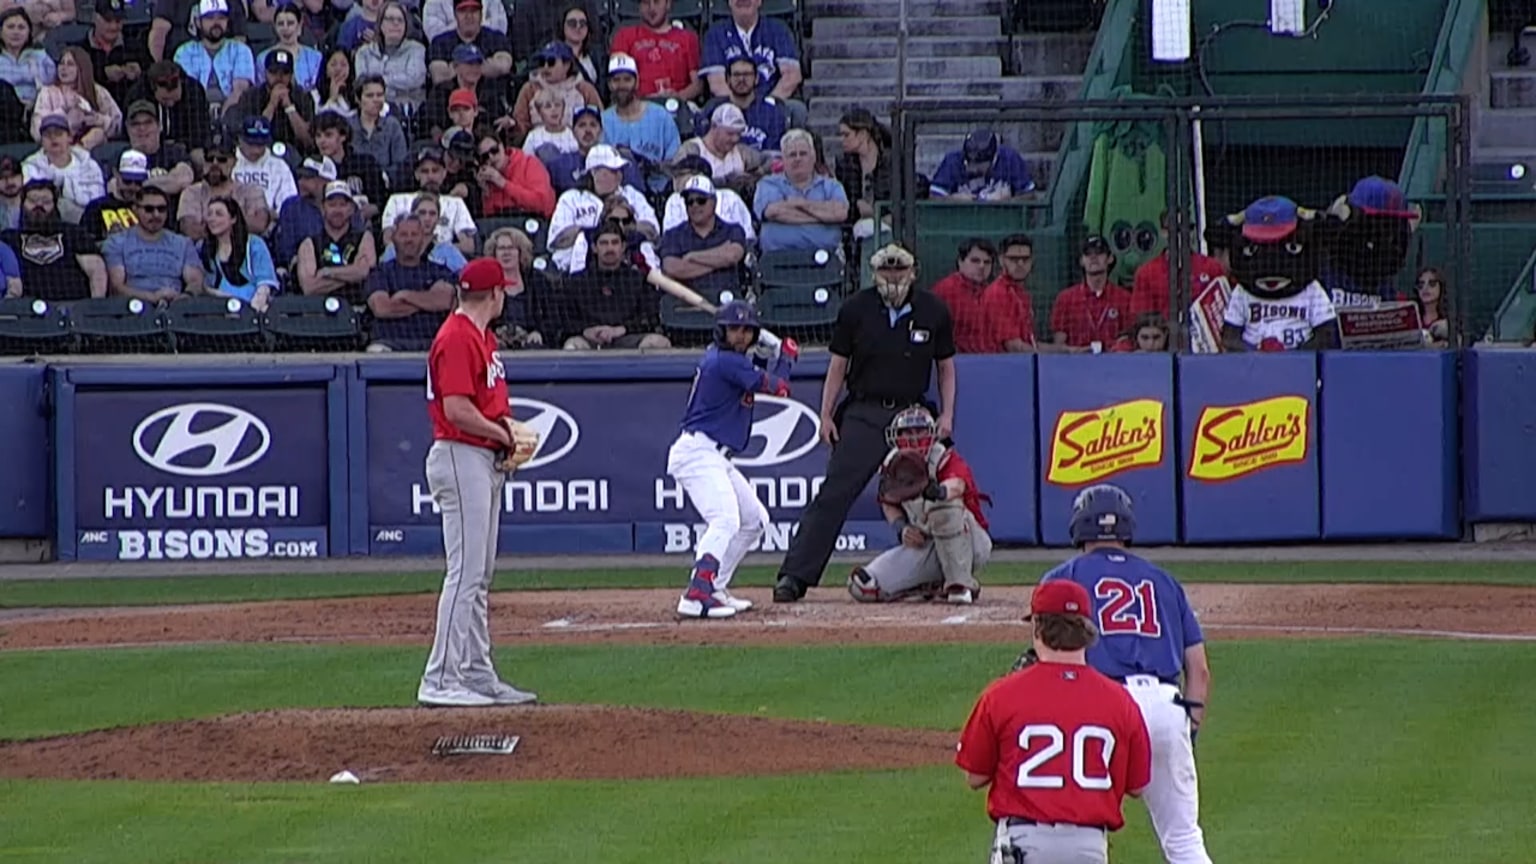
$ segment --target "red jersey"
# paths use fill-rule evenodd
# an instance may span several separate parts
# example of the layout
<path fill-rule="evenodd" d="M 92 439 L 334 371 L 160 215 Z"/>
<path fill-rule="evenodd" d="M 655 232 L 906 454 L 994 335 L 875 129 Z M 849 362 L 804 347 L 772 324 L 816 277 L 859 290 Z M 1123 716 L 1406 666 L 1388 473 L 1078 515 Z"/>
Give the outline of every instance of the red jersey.
<path fill-rule="evenodd" d="M 991 335 L 992 327 L 982 303 L 982 295 L 986 286 L 971 281 L 957 271 L 942 279 L 931 287 L 932 292 L 945 302 L 951 314 L 956 350 L 962 353 L 997 353 L 999 349 Z"/>
<path fill-rule="evenodd" d="M 665 33 L 657 33 L 642 22 L 622 29 L 614 36 L 610 53 L 625 53 L 635 59 L 638 70 L 637 95 L 643 98 L 654 95 L 663 90 L 675 93 L 685 90 L 693 81 L 702 65 L 699 38 L 691 29 L 672 25 Z"/>
<path fill-rule="evenodd" d="M 1130 311 L 1133 318 L 1147 312 L 1158 312 L 1168 319 L 1171 301 L 1170 278 L 1170 265 L 1168 254 L 1164 253 L 1146 262 L 1135 271 Z M 1197 253 L 1192 253 L 1189 268 L 1191 290 L 1190 297 L 1191 302 L 1213 279 L 1227 275 L 1220 263 L 1214 259 Z"/>
<path fill-rule="evenodd" d="M 1066 345 L 1077 347 L 1089 347 L 1092 342 L 1099 341 L 1105 350 L 1132 325 L 1130 310 L 1131 292 L 1113 283 L 1108 283 L 1100 294 L 1095 295 L 1085 283 L 1079 283 L 1063 290 L 1054 303 L 1051 315 L 1051 328 L 1053 333 L 1066 333 Z"/>
<path fill-rule="evenodd" d="M 435 439 L 462 442 L 494 450 L 500 449 L 503 445 L 495 441 L 466 433 L 448 420 L 443 407 L 443 400 L 449 396 L 466 396 L 487 419 L 495 421 L 511 414 L 504 367 L 497 351 L 496 336 L 489 330 L 482 332 L 470 318 L 463 314 L 451 313 L 441 326 L 431 345 L 427 361 L 427 389 L 428 407 Z"/>
<path fill-rule="evenodd" d="M 1032 299 L 1026 286 L 1016 282 L 1005 273 L 999 277 L 984 290 L 981 300 L 982 312 L 990 322 L 993 348 L 989 350 L 996 353 L 1006 352 L 1006 342 L 1017 338 L 1032 348 L 1036 346 L 1035 322 L 1033 314 Z"/>
<path fill-rule="evenodd" d="M 962 500 L 964 505 L 972 514 L 981 528 L 989 531 L 989 524 L 982 512 L 982 497 L 977 487 L 972 470 L 968 464 L 955 450 L 950 449 L 941 459 L 935 471 L 935 478 L 941 483 L 948 479 L 958 478 L 966 485 Z"/>
<path fill-rule="evenodd" d="M 1087 666 L 1041 662 L 992 683 L 981 695 L 962 733 L 955 764 L 967 772 L 991 777 L 986 810 L 993 821 L 1010 817 L 1116 830 L 1123 826 L 1122 802 L 1125 794 L 1143 789 L 1151 780 L 1150 740 L 1139 708 L 1124 687 Z"/>

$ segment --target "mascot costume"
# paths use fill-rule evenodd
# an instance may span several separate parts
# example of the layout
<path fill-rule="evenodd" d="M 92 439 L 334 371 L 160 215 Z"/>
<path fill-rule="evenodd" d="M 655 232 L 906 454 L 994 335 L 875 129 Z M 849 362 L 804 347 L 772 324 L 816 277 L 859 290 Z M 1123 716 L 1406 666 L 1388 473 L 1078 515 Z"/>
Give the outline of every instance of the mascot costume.
<path fill-rule="evenodd" d="M 1224 351 L 1253 351 L 1314 350 L 1340 347 L 1337 316 L 1329 295 L 1318 279 L 1329 224 L 1314 211 L 1302 208 L 1286 197 L 1261 197 L 1243 210 L 1209 226 L 1205 235 L 1210 246 L 1229 250 L 1232 278 L 1236 281 L 1222 317 L 1221 342 Z"/>
<path fill-rule="evenodd" d="M 1413 234 L 1421 221 L 1422 213 L 1417 205 L 1408 205 L 1398 184 L 1377 175 L 1360 179 L 1348 195 L 1340 196 L 1329 208 L 1327 216 L 1331 226 L 1320 280 L 1329 293 L 1335 308 L 1374 308 L 1381 302 L 1401 299 L 1394 283 L 1407 258 Z"/>
<path fill-rule="evenodd" d="M 1157 121 L 1126 121 L 1094 123 L 1094 142 L 1084 210 L 1086 236 L 1100 235 L 1108 239 L 1115 259 L 1109 280 L 1118 285 L 1131 285 L 1138 267 L 1161 254 L 1166 247 L 1166 240 L 1159 229 L 1167 204 L 1167 159 L 1164 147 L 1162 126 Z M 1147 97 L 1133 92 L 1129 87 L 1120 87 L 1111 93 L 1113 98 L 1128 102 Z"/>

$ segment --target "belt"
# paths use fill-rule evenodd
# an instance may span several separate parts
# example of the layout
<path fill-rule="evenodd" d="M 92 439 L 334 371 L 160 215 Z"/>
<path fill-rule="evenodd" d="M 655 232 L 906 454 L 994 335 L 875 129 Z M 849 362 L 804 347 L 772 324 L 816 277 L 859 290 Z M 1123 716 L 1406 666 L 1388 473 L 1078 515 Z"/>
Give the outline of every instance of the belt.
<path fill-rule="evenodd" d="M 1006 826 L 1010 828 L 1015 827 L 1041 826 L 1046 827 L 1066 827 L 1081 828 L 1109 832 L 1109 827 L 1105 825 L 1082 825 L 1074 823 L 1061 823 L 1043 822 L 1031 819 L 1019 817 L 1007 817 L 1004 821 Z"/>
<path fill-rule="evenodd" d="M 1163 678 L 1165 677 L 1139 673 L 1135 674 L 1117 677 L 1114 680 L 1125 685 L 1136 683 L 1147 683 L 1144 681 L 1138 682 L 1134 679 L 1153 679 L 1160 683 L 1175 687 L 1176 688 L 1180 686 L 1180 682 L 1176 679 Z"/>
<path fill-rule="evenodd" d="M 856 395 L 852 397 L 852 401 L 861 403 L 874 404 L 884 409 L 893 410 L 916 404 L 918 400 L 912 399 L 885 398 L 869 395 Z"/>
<path fill-rule="evenodd" d="M 723 456 L 728 457 L 732 456 L 734 451 L 726 445 L 717 442 L 705 433 L 695 430 L 689 430 L 688 434 L 701 438 L 709 442 L 712 448 Z"/>

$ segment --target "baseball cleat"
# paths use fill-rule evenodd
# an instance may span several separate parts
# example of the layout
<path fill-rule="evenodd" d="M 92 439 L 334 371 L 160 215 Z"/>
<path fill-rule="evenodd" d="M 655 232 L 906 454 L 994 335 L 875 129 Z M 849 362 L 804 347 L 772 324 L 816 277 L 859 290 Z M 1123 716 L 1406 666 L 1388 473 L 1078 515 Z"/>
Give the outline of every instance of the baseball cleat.
<path fill-rule="evenodd" d="M 466 689 L 443 689 L 422 687 L 418 689 L 417 702 L 426 707 L 484 707 L 497 704 L 495 699 L 491 696 Z"/>
<path fill-rule="evenodd" d="M 974 600 L 974 596 L 971 590 L 962 586 L 952 586 L 946 591 L 945 600 L 948 603 L 954 605 L 968 605 L 972 604 Z"/>
<path fill-rule="evenodd" d="M 711 583 L 699 577 L 694 577 L 690 582 L 689 587 L 678 603 L 677 611 L 680 616 L 698 618 L 727 618 L 736 615 L 738 610 L 733 606 L 721 599 Z"/>
<path fill-rule="evenodd" d="M 498 681 L 482 694 L 489 696 L 498 705 L 517 705 L 532 704 L 537 702 L 537 694 L 519 689 L 512 685 L 502 681 Z"/>
<path fill-rule="evenodd" d="M 751 600 L 734 596 L 726 589 L 720 589 L 714 593 L 714 597 L 732 607 L 738 612 L 744 612 L 753 608 L 755 604 Z"/>

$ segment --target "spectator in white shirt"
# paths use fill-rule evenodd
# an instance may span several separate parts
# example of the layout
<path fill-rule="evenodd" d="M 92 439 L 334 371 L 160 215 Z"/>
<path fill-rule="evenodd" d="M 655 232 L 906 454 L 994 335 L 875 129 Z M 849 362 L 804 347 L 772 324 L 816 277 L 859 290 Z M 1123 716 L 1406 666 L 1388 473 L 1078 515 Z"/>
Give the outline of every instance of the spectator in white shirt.
<path fill-rule="evenodd" d="M 271 153 L 270 146 L 273 136 L 271 123 L 263 115 L 253 115 L 246 119 L 240 136 L 235 164 L 230 176 L 237 182 L 251 185 L 262 189 L 270 212 L 281 213 L 282 205 L 299 193 L 291 169 L 285 161 Z"/>
<path fill-rule="evenodd" d="M 629 163 L 609 145 L 596 145 L 587 153 L 581 185 L 559 196 L 549 228 L 549 245 L 552 259 L 559 270 L 570 273 L 573 261 L 573 250 L 585 230 L 597 228 L 607 199 L 615 195 L 623 197 L 630 205 L 636 220 L 635 229 L 653 242 L 660 234 L 659 226 L 653 209 L 641 191 L 622 182 L 622 171 Z"/>
<path fill-rule="evenodd" d="M 410 214 L 419 191 L 438 194 L 439 218 L 434 230 L 434 243 L 454 243 L 465 255 L 473 255 L 477 231 L 477 227 L 467 205 L 461 197 L 442 193 L 448 177 L 444 152 L 440 148 L 428 146 L 419 151 L 415 161 L 415 176 L 419 189 L 392 194 L 384 209 L 382 220 L 385 246 L 392 242 L 395 225 L 400 218 Z"/>
<path fill-rule="evenodd" d="M 64 115 L 54 114 L 43 117 L 38 124 L 42 146 L 40 150 L 27 157 L 22 164 L 25 180 L 45 179 L 54 183 L 60 190 L 58 208 L 61 218 L 72 224 L 78 224 L 86 206 L 91 202 L 106 195 L 105 180 L 101 168 L 84 148 L 73 145 L 73 137 L 69 120 Z"/>

